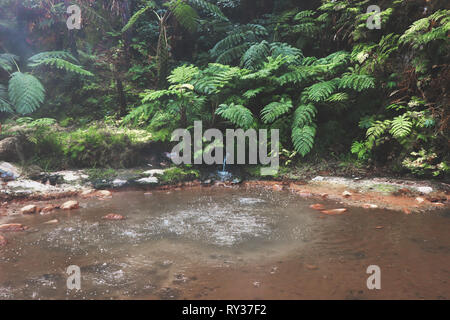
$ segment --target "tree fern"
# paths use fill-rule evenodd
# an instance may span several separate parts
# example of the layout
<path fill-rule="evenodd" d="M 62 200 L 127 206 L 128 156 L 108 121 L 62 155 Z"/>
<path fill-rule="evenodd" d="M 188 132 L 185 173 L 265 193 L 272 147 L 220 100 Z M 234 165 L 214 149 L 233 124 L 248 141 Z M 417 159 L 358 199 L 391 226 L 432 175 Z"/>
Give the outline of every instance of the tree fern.
<path fill-rule="evenodd" d="M 292 134 L 291 136 L 294 147 L 297 152 L 303 156 L 307 154 L 312 150 L 316 133 L 316 129 L 314 125 L 308 125 L 303 127 L 294 127 L 292 130 Z"/>
<path fill-rule="evenodd" d="M 273 122 L 281 116 L 285 114 L 293 107 L 292 102 L 292 100 L 288 98 L 283 98 L 278 102 L 273 102 L 264 107 L 262 111 L 261 110 L 262 119 L 264 123 L 271 123 Z"/>
<path fill-rule="evenodd" d="M 31 75 L 19 72 L 14 72 L 11 76 L 8 89 L 10 101 L 14 104 L 16 111 L 21 114 L 27 114 L 32 112 L 39 108 L 39 106 L 43 103 L 45 96 L 45 91 L 42 85 L 38 79 Z"/>
<path fill-rule="evenodd" d="M 253 115 L 251 111 L 245 107 L 241 105 L 236 105 L 233 103 L 229 104 L 231 105 L 221 104 L 215 113 L 239 127 L 246 129 L 250 128 L 254 120 Z"/>

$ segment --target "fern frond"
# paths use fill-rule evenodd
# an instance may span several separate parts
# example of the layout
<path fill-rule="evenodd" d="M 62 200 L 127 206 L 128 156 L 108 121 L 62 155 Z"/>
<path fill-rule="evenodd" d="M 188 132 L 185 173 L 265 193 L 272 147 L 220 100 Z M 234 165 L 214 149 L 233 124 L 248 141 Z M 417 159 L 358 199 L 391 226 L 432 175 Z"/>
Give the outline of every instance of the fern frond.
<path fill-rule="evenodd" d="M 252 43 L 244 43 L 240 45 L 227 50 L 220 55 L 218 57 L 216 61 L 219 63 L 224 64 L 231 64 L 232 62 L 237 60 L 241 58 L 249 48 L 251 44 Z"/>
<path fill-rule="evenodd" d="M 394 138 L 403 138 L 410 134 L 411 132 L 412 124 L 411 120 L 407 118 L 405 114 L 402 115 L 394 118 L 391 123 L 391 128 L 389 132 L 393 135 Z"/>
<path fill-rule="evenodd" d="M 312 150 L 316 133 L 316 129 L 314 125 L 310 125 L 299 128 L 295 126 L 292 130 L 292 134 L 291 136 L 293 144 L 295 150 L 303 156 L 307 154 Z"/>
<path fill-rule="evenodd" d="M 28 59 L 28 64 L 31 65 L 39 63 L 48 59 L 55 59 L 55 58 L 59 59 L 70 60 L 76 62 L 77 62 L 77 60 L 73 55 L 68 52 L 64 51 L 48 51 L 46 52 L 41 52 L 35 55 L 34 55 Z"/>
<path fill-rule="evenodd" d="M 317 102 L 326 100 L 336 89 L 337 85 L 335 79 L 328 81 L 319 82 L 305 89 L 308 98 L 312 101 Z"/>
<path fill-rule="evenodd" d="M 31 63 L 28 65 L 31 67 L 37 67 L 43 65 L 53 66 L 57 68 L 65 71 L 68 72 L 76 73 L 80 75 L 90 76 L 94 76 L 91 72 L 84 69 L 80 66 L 59 58 L 49 58 L 45 59 L 42 59 L 37 62 Z"/>
<path fill-rule="evenodd" d="M 310 17 L 314 15 L 316 13 L 312 10 L 303 10 L 305 11 L 301 11 L 295 15 L 294 20 L 302 20 L 302 19 Z"/>
<path fill-rule="evenodd" d="M 276 79 L 277 83 L 281 85 L 290 84 L 304 84 L 310 81 L 316 80 L 321 73 L 321 71 L 319 68 L 308 66 L 289 66 L 289 71 L 285 73 Z"/>
<path fill-rule="evenodd" d="M 287 57 L 291 57 L 295 59 L 300 59 L 304 57 L 302 52 L 301 50 L 290 45 L 286 43 L 278 42 L 274 42 L 270 44 L 271 55 L 275 58 L 280 55 Z"/>
<path fill-rule="evenodd" d="M 0 68 L 1 68 L 8 72 L 11 72 L 14 68 L 16 64 L 16 61 L 18 61 L 19 57 L 15 55 L 7 53 L 3 53 L 1 54 L 0 55 Z"/>
<path fill-rule="evenodd" d="M 350 89 L 354 90 L 358 92 L 361 92 L 365 90 L 370 89 L 375 87 L 375 80 L 373 77 L 366 75 L 352 74 L 350 75 L 344 75 L 339 81 L 339 88 L 342 89 Z"/>
<path fill-rule="evenodd" d="M 341 102 L 348 101 L 349 97 L 347 93 L 339 92 L 332 95 L 325 100 L 327 102 Z"/>
<path fill-rule="evenodd" d="M 0 112 L 13 112 L 13 107 L 10 103 L 7 98 L 7 91 L 6 87 L 0 84 Z"/>
<path fill-rule="evenodd" d="M 299 105 L 295 111 L 292 126 L 293 128 L 298 127 L 300 128 L 305 126 L 311 124 L 317 113 L 317 110 L 313 104 L 308 104 L 304 105 Z"/>
<path fill-rule="evenodd" d="M 187 0 L 187 2 L 196 7 L 224 21 L 228 21 L 229 20 L 223 13 L 218 6 L 204 0 Z"/>
<path fill-rule="evenodd" d="M 245 92 L 244 92 L 243 96 L 248 99 L 254 98 L 255 97 L 260 93 L 266 90 L 266 88 L 264 87 L 259 87 L 259 88 L 248 90 Z"/>
<path fill-rule="evenodd" d="M 373 142 L 383 134 L 391 124 L 390 120 L 388 120 L 382 121 L 378 120 L 373 122 L 372 121 L 372 126 L 368 129 L 366 135 L 367 139 L 369 142 Z"/>
<path fill-rule="evenodd" d="M 165 96 L 169 96 L 174 94 L 175 93 L 171 90 L 160 90 L 156 91 L 152 90 L 146 90 L 142 96 L 142 103 L 144 104 L 148 102 L 159 100 L 161 98 Z"/>
<path fill-rule="evenodd" d="M 233 103 L 229 104 L 231 105 L 221 104 L 215 113 L 239 127 L 246 129 L 250 128 L 254 121 L 253 115 L 251 111 L 245 107 L 241 105 L 236 105 Z"/>
<path fill-rule="evenodd" d="M 273 122 L 281 116 L 285 114 L 293 107 L 292 102 L 292 100 L 288 98 L 283 98 L 278 102 L 273 102 L 264 107 L 262 111 L 261 110 L 262 119 L 264 123 L 271 123 Z"/>
<path fill-rule="evenodd" d="M 10 101 L 14 104 L 16 111 L 21 114 L 27 114 L 32 112 L 39 108 L 43 102 L 45 97 L 45 91 L 42 85 L 38 79 L 31 75 L 19 72 L 14 72 L 9 81 L 9 85 L 8 89 Z"/>
<path fill-rule="evenodd" d="M 196 66 L 192 65 L 184 65 L 174 69 L 168 77 L 167 80 L 168 78 L 169 83 L 174 84 L 181 84 L 188 83 L 199 73 L 199 69 Z"/>
<path fill-rule="evenodd" d="M 263 63 L 266 59 L 270 52 L 270 44 L 265 40 L 260 43 L 255 44 L 250 47 L 244 54 L 241 59 L 241 66 L 247 69 L 251 70 L 255 70 L 261 67 Z"/>
<path fill-rule="evenodd" d="M 137 21 L 141 16 L 145 14 L 148 10 L 153 8 L 155 7 L 155 3 L 152 1 L 150 1 L 147 5 L 139 10 L 135 13 L 133 15 L 129 20 L 126 25 L 122 28 L 121 32 L 123 33 L 130 29 Z"/>
<path fill-rule="evenodd" d="M 227 36 L 216 44 L 210 51 L 211 56 L 218 58 L 216 62 L 228 64 L 236 60 L 240 60 L 243 54 L 253 45 L 262 40 L 267 34 L 267 30 L 263 26 L 254 24 L 248 24 L 233 29 Z"/>
<path fill-rule="evenodd" d="M 196 11 L 190 5 L 185 2 L 179 0 L 172 3 L 170 8 L 179 24 L 191 32 L 195 32 L 198 27 L 198 21 L 199 17 Z"/>

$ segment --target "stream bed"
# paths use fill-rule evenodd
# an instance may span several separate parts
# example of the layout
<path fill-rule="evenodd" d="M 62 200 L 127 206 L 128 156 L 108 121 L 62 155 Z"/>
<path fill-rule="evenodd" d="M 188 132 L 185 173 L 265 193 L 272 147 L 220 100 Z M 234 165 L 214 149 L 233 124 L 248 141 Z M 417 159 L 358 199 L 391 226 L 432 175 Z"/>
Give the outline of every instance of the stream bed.
<path fill-rule="evenodd" d="M 50 215 L 10 216 L 7 222 L 21 223 L 30 227 L 26 232 L 3 234 L 10 243 L 0 249 L 0 299 L 393 299 L 450 299 L 450 212 L 443 210 L 419 214 L 407 215 L 403 213 L 378 209 L 349 208 L 343 215 L 326 215 L 308 207 L 317 201 L 303 199 L 295 194 L 265 190 L 249 190 L 240 187 L 228 188 L 198 188 L 147 193 L 140 191 L 116 192 L 111 200 L 80 199 L 80 209 L 71 211 L 56 211 Z M 366 272 L 369 265 L 378 265 L 381 271 L 381 290 L 368 290 L 366 283 L 369 276 Z M 72 265 L 79 266 L 81 273 L 81 290 L 67 289 L 67 268 Z M 125 215 L 126 221 L 108 221 L 101 218 L 110 213 Z M 342 204 L 330 201 L 321 201 L 327 209 L 342 208 Z M 45 224 L 56 218 L 58 223 Z"/>

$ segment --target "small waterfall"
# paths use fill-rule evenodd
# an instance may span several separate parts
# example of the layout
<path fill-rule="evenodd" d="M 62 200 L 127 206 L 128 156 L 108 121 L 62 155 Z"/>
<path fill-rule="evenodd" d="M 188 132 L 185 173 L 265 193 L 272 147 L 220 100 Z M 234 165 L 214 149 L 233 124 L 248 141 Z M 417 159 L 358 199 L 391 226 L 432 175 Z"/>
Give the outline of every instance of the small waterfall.
<path fill-rule="evenodd" d="M 227 155 L 225 155 L 223 163 L 223 168 L 222 172 L 226 172 L 226 165 Z"/>
<path fill-rule="evenodd" d="M 226 163 L 228 154 L 226 154 L 223 161 L 222 171 L 219 171 L 218 174 L 221 178 L 222 182 L 223 181 L 227 179 L 231 178 L 232 174 L 231 173 L 226 171 Z"/>

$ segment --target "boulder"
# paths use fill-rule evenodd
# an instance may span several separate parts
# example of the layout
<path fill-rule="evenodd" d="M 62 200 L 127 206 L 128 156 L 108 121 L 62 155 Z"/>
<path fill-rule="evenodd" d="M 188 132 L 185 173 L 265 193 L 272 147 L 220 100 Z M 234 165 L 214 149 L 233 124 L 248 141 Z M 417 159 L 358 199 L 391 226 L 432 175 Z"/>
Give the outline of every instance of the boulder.
<path fill-rule="evenodd" d="M 28 205 L 26 206 L 21 209 L 21 213 L 24 214 L 34 214 L 39 212 L 39 208 L 35 205 Z"/>
<path fill-rule="evenodd" d="M 166 170 L 164 169 L 153 169 L 151 170 L 150 170 L 143 172 L 143 175 L 149 176 L 162 175 L 163 175 Z"/>
<path fill-rule="evenodd" d="M 323 213 L 329 215 L 337 215 L 345 213 L 348 210 L 345 208 L 339 208 L 337 209 L 326 210 L 320 211 Z"/>
<path fill-rule="evenodd" d="M 432 192 L 433 192 L 433 188 L 426 186 L 420 186 L 422 187 L 417 187 L 417 191 L 424 194 L 428 194 Z"/>
<path fill-rule="evenodd" d="M 347 198 L 352 196 L 352 193 L 346 190 L 346 191 L 343 192 L 342 195 L 343 196 Z"/>
<path fill-rule="evenodd" d="M 283 189 L 284 188 L 280 185 L 277 184 L 275 185 L 271 188 L 275 191 L 282 191 Z"/>
<path fill-rule="evenodd" d="M 41 215 L 44 215 L 49 213 L 58 208 L 60 207 L 57 205 L 55 205 L 51 204 L 53 205 L 48 205 L 44 207 L 41 211 Z"/>
<path fill-rule="evenodd" d="M 426 200 L 422 197 L 416 197 L 415 200 L 420 204 L 424 202 Z"/>
<path fill-rule="evenodd" d="M 117 214 L 112 213 L 102 217 L 102 219 L 109 220 L 124 220 L 125 218 L 124 216 Z"/>
<path fill-rule="evenodd" d="M 320 204 L 313 204 L 309 206 L 311 208 L 315 210 L 321 210 L 325 209 L 324 205 Z"/>
<path fill-rule="evenodd" d="M 5 239 L 4 237 L 0 235 L 0 247 L 5 246 L 7 243 L 6 237 Z"/>
<path fill-rule="evenodd" d="M 108 197 L 112 196 L 112 193 L 110 191 L 106 190 L 99 190 L 101 191 L 97 191 L 96 194 L 97 196 L 104 197 Z"/>
<path fill-rule="evenodd" d="M 15 224 L 4 224 L 0 225 L 0 232 L 10 232 L 23 231 L 29 228 L 21 224 L 17 224 L 13 223 Z"/>
<path fill-rule="evenodd" d="M 143 178 L 136 180 L 137 183 L 142 184 L 156 184 L 158 183 L 158 179 L 155 177 L 146 177 L 148 178 Z"/>
<path fill-rule="evenodd" d="M 93 195 L 93 193 L 96 191 L 93 189 L 86 189 L 88 190 L 84 190 L 81 194 L 82 197 L 87 197 Z"/>
<path fill-rule="evenodd" d="M 1 162 L 0 165 L 0 178 L 6 180 L 13 180 L 17 179 L 20 175 L 20 170 L 15 166 L 7 162 Z"/>
<path fill-rule="evenodd" d="M 65 210 L 69 210 L 78 209 L 79 207 L 79 203 L 77 201 L 73 200 L 72 200 L 64 203 L 61 207 L 61 209 Z"/>
<path fill-rule="evenodd" d="M 9 137 L 0 141 L 0 159 L 7 161 L 19 161 L 19 155 L 17 150 L 20 146 L 18 137 Z"/>
<path fill-rule="evenodd" d="M 45 224 L 55 224 L 59 222 L 59 220 L 55 219 L 53 220 L 51 220 L 44 223 Z"/>

